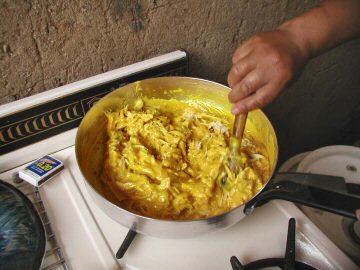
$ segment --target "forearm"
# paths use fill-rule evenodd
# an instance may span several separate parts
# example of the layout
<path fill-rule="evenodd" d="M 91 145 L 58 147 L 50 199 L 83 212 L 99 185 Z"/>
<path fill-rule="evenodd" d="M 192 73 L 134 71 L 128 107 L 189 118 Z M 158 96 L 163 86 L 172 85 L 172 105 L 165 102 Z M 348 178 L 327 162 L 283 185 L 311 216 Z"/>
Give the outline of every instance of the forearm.
<path fill-rule="evenodd" d="M 271 102 L 295 79 L 300 75 L 309 59 L 322 53 L 350 39 L 360 35 L 360 0 L 324 0 L 320 5 L 301 15 L 286 22 L 274 31 L 259 33 L 250 38 L 238 47 L 232 59 L 233 64 L 228 75 L 228 82 L 231 89 L 228 100 L 233 103 L 232 113 L 236 114 L 248 112 L 255 109 L 264 107 Z"/>
<path fill-rule="evenodd" d="M 320 5 L 301 15 L 284 23 L 278 29 L 285 31 L 296 40 L 300 49 L 303 53 L 309 57 L 313 57 L 338 45 L 352 38 L 360 35 L 360 0 L 328 0 L 322 2 Z"/>

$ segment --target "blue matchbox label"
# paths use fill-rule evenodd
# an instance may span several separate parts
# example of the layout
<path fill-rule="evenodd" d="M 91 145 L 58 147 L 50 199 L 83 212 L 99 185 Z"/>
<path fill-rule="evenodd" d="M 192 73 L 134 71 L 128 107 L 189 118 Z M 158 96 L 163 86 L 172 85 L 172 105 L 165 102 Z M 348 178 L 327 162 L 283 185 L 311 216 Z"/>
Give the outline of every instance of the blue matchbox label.
<path fill-rule="evenodd" d="M 25 168 L 40 176 L 41 177 L 57 168 L 58 167 L 62 165 L 63 164 L 59 161 L 47 155 L 37 160 Z"/>

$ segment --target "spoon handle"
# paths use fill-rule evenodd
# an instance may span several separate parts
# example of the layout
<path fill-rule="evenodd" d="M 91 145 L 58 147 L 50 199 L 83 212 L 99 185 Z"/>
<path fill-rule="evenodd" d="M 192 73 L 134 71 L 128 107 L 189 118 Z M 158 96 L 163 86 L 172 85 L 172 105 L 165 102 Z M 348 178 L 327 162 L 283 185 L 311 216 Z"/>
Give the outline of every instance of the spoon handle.
<path fill-rule="evenodd" d="M 235 116 L 235 118 L 233 128 L 233 136 L 240 140 L 240 143 L 243 136 L 244 131 L 247 117 L 248 114 L 246 113 L 244 114 L 239 114 Z"/>
<path fill-rule="evenodd" d="M 236 175 L 238 173 L 239 169 L 237 164 L 236 159 L 239 155 L 240 152 L 242 139 L 248 114 L 247 113 L 243 114 L 235 115 L 235 118 L 233 126 L 233 131 L 232 135 L 230 139 L 230 147 L 231 159 L 229 165 L 230 170 Z"/>

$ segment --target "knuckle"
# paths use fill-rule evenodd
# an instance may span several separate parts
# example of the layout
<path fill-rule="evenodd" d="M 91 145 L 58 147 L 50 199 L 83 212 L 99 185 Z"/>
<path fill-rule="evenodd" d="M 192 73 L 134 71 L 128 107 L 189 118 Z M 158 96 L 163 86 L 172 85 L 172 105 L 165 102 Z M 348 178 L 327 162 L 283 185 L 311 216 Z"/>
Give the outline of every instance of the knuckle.
<path fill-rule="evenodd" d="M 252 86 L 250 82 L 246 80 L 242 82 L 240 89 L 244 96 L 249 96 L 252 92 Z"/>
<path fill-rule="evenodd" d="M 256 106 L 256 107 L 261 108 L 268 104 L 269 102 L 269 97 L 266 95 L 257 95 L 255 99 L 254 98 L 254 102 Z"/>
<path fill-rule="evenodd" d="M 275 50 L 271 52 L 270 57 L 271 61 L 275 67 L 287 76 L 291 76 L 292 68 L 292 62 L 290 58 L 286 55 L 284 55 L 280 52 Z"/>
<path fill-rule="evenodd" d="M 238 58 L 239 52 L 240 54 L 239 50 L 239 48 L 232 57 L 231 62 L 232 60 L 232 64 L 236 64 Z"/>
<path fill-rule="evenodd" d="M 239 47 L 237 49 L 232 57 L 232 63 L 234 64 L 238 61 L 239 57 L 243 54 L 244 46 L 244 44 Z"/>
<path fill-rule="evenodd" d="M 241 76 L 243 73 L 245 69 L 245 65 L 243 64 L 237 64 L 233 66 L 233 73 L 237 76 Z"/>
<path fill-rule="evenodd" d="M 278 65 L 280 65 L 284 63 L 284 58 L 279 51 L 275 50 L 272 50 L 270 54 L 269 55 L 270 58 L 273 64 Z"/>
<path fill-rule="evenodd" d="M 259 33 L 257 34 L 252 37 L 251 37 L 250 41 L 254 43 L 260 43 L 260 44 L 264 42 L 265 40 L 265 39 L 262 33 Z"/>
<path fill-rule="evenodd" d="M 279 54 L 280 53 L 275 53 L 275 54 L 270 57 L 272 57 L 271 60 L 273 64 L 279 75 L 284 81 L 288 81 L 292 79 L 294 75 L 294 69 L 291 60 L 286 57 Z"/>

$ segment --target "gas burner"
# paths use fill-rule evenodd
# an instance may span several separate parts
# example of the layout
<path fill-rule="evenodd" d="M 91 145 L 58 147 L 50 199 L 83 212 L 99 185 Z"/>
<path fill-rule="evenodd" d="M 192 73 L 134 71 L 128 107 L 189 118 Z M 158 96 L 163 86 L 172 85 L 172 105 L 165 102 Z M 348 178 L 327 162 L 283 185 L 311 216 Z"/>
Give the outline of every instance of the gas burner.
<path fill-rule="evenodd" d="M 295 260 L 295 235 L 296 227 L 295 229 L 296 222 L 294 218 L 289 219 L 288 229 L 287 242 L 285 254 L 285 258 L 273 258 L 263 259 L 255 261 L 243 266 L 236 256 L 232 256 L 230 260 L 233 270 L 253 270 L 266 268 L 271 267 L 278 267 L 284 270 L 311 270 L 316 269 L 304 263 Z"/>
<path fill-rule="evenodd" d="M 360 245 L 360 222 L 358 221 L 352 221 L 349 227 L 348 226 L 349 233 L 354 242 L 355 242 Z"/>
<path fill-rule="evenodd" d="M 344 217 L 331 213 L 312 208 L 305 206 L 299 206 L 300 209 L 310 218 L 312 222 L 320 228 L 329 238 L 333 240 L 336 245 L 351 258 L 354 262 L 360 266 L 360 259 L 359 255 L 360 249 L 360 222 L 350 218 Z M 351 184 L 347 184 L 348 190 L 354 190 Z M 358 188 L 354 194 L 360 194 Z"/>
<path fill-rule="evenodd" d="M 252 262 L 244 266 L 241 265 L 241 264 L 236 257 L 232 257 L 230 261 L 231 261 L 232 267 L 237 270 L 239 269 L 244 270 L 254 270 L 273 267 L 279 267 L 280 269 L 284 269 L 307 270 L 311 270 L 316 269 L 304 263 L 302 263 L 297 261 L 293 262 L 295 263 L 293 268 L 287 268 L 285 267 L 290 267 L 285 265 L 285 259 L 281 258 L 274 258 L 264 259 Z"/>

